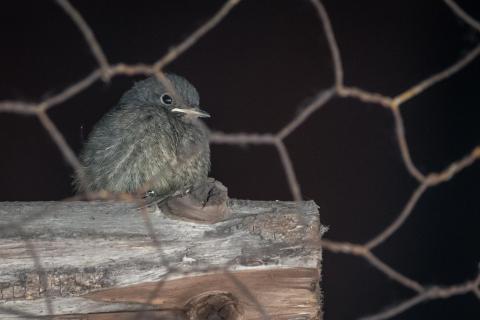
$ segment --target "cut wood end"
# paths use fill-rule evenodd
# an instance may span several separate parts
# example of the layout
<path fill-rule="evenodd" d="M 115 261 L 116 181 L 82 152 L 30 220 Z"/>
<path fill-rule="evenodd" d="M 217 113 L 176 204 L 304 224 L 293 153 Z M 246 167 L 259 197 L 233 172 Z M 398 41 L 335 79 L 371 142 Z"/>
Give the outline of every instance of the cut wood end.
<path fill-rule="evenodd" d="M 173 198 L 159 205 L 162 212 L 172 215 L 178 218 L 201 223 L 214 223 L 226 219 L 231 215 L 231 211 L 228 205 L 228 190 L 222 183 L 214 179 L 209 178 L 206 183 L 198 187 L 190 193 L 183 196 Z"/>

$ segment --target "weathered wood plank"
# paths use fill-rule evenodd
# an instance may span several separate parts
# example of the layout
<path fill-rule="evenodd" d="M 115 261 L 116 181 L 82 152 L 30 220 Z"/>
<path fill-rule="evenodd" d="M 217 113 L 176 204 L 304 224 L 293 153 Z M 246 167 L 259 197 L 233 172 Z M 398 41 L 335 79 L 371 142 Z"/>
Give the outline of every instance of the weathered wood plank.
<path fill-rule="evenodd" d="M 120 312 L 152 309 L 152 312 L 163 312 L 187 308 L 192 299 L 208 292 L 229 292 L 237 299 L 247 319 L 261 319 L 257 303 L 265 304 L 265 311 L 279 319 L 288 319 L 293 315 L 305 315 L 304 319 L 319 318 L 319 289 L 315 284 L 319 279 L 321 252 L 316 242 L 324 231 L 320 225 L 317 207 L 313 202 L 273 202 L 230 200 L 229 205 L 231 213 L 225 220 L 212 224 L 205 224 L 177 219 L 158 210 L 149 212 L 148 218 L 157 242 L 153 241 L 145 222 L 145 216 L 133 204 L 106 202 L 0 202 L 0 315 L 2 319 L 13 315 L 6 310 L 45 315 L 52 309 L 58 315 L 113 312 Z M 150 299 L 152 289 L 162 282 L 162 289 Z M 249 290 L 242 290 L 234 280 L 238 278 Z M 226 265 L 230 273 L 223 272 Z M 172 319 L 179 315 L 173 311 Z M 45 301 L 46 296 L 50 302 L 49 306 Z M 250 293 L 256 298 L 252 301 Z"/>

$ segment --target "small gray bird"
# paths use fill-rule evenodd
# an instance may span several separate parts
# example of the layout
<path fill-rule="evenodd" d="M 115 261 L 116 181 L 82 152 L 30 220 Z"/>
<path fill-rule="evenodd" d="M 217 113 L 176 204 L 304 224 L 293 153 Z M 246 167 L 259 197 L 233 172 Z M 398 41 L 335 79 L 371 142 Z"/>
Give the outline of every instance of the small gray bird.
<path fill-rule="evenodd" d="M 153 76 L 137 83 L 122 96 L 117 106 L 112 109 L 95 125 L 80 155 L 83 171 L 75 181 L 77 192 L 93 192 L 103 190 L 111 192 L 123 192 L 151 196 L 157 199 L 163 199 L 176 195 L 186 194 L 192 189 L 206 181 L 210 165 L 210 153 L 206 127 L 200 122 L 199 117 L 209 117 L 209 114 L 199 108 L 199 96 L 197 90 L 185 78 L 172 74 L 165 74 L 171 84 L 172 92 Z"/>

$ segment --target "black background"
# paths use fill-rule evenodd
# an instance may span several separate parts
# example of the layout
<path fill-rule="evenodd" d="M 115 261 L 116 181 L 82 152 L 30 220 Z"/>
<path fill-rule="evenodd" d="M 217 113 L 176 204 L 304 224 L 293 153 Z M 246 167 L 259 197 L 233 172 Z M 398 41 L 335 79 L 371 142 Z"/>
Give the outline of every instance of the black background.
<path fill-rule="evenodd" d="M 333 84 L 332 62 L 320 22 L 310 2 L 302 0 L 278 1 L 248 1 L 241 3 L 214 29 L 166 69 L 188 78 L 200 92 L 202 105 L 213 117 L 206 122 L 210 128 L 227 132 L 276 132 L 299 112 L 321 90 Z M 395 138 L 392 115 L 384 108 L 355 100 L 335 98 L 285 140 L 301 184 L 303 198 L 315 200 L 320 207 L 322 223 L 330 227 L 327 238 L 358 243 L 366 242 L 395 219 L 417 184 L 405 170 Z M 332 21 L 344 64 L 346 84 L 393 96 L 457 61 L 480 42 L 480 35 L 451 13 L 443 1 L 365 1 L 329 0 L 324 2 Z M 480 234 L 479 165 L 478 161 L 446 183 L 428 190 L 400 230 L 374 251 L 384 261 L 402 273 L 427 285 L 451 285 L 474 278 L 478 271 Z M 97 66 L 82 36 L 72 22 L 54 2 L 42 1 L 4 1 L 0 3 L 0 21 L 1 57 L 0 98 L 36 102 L 60 91 L 93 71 Z M 222 5 L 222 1 L 78 1 L 72 1 L 93 29 L 111 63 L 152 63 L 203 23 Z M 469 153 L 480 141 L 480 62 L 478 58 L 462 71 L 404 104 L 402 110 L 413 161 L 423 173 L 440 170 Z M 58 149 L 36 118 L 11 114 L 0 114 L 0 200 L 58 200 L 72 195 L 71 180 L 72 170 L 64 161 Z M 384 309 L 412 296 L 412 292 L 386 277 L 360 258 L 325 252 L 323 275 L 326 319 L 352 319 Z M 230 197 L 269 200 L 290 200 L 291 196 L 277 152 L 272 146 L 241 147 L 212 145 L 212 176 L 229 186 Z M 109 83 L 98 82 L 80 94 L 51 110 L 49 114 L 77 153 L 81 147 L 80 125 L 88 130 L 118 99 L 137 77 L 117 76 Z M 480 301 L 472 294 L 420 304 L 393 319 L 480 319 Z M 480 19 L 480 5 L 474 0 L 458 2 L 473 17 Z"/>

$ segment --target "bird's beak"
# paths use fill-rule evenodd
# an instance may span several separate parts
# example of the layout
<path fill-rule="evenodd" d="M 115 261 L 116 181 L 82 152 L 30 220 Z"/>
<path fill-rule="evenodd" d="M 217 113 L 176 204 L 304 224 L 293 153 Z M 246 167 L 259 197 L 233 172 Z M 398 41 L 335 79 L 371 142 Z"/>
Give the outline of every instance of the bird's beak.
<path fill-rule="evenodd" d="M 193 116 L 198 117 L 206 117 L 206 118 L 210 117 L 210 114 L 205 111 L 204 111 L 197 107 L 192 107 L 194 108 L 174 108 L 170 111 L 174 112 L 178 112 Z"/>

